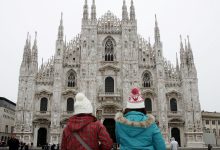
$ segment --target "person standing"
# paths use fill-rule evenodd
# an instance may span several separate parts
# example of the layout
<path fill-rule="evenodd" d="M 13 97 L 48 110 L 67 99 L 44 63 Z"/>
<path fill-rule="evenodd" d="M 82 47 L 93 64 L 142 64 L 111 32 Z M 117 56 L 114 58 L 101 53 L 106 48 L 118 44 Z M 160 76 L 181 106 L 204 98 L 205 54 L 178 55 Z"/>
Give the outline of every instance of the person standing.
<path fill-rule="evenodd" d="M 164 140 L 160 131 L 155 122 L 155 118 L 151 115 L 147 115 L 145 107 L 144 100 L 141 95 L 140 89 L 136 87 L 132 89 L 128 99 L 126 108 L 123 113 L 120 112 L 116 114 L 115 118 L 116 124 L 115 132 L 116 134 L 116 140 L 117 142 L 120 146 L 120 150 L 166 150 L 166 148 Z"/>
<path fill-rule="evenodd" d="M 171 150 L 178 150 L 178 143 L 173 136 L 171 139 Z"/>
<path fill-rule="evenodd" d="M 74 105 L 74 116 L 70 117 L 66 127 L 63 132 L 61 147 L 61 150 L 84 150 L 89 149 L 84 147 L 88 146 L 90 149 L 95 150 L 109 150 L 112 148 L 113 142 L 108 133 L 105 127 L 101 122 L 97 120 L 97 118 L 92 115 L 93 111 L 93 107 L 92 107 L 91 103 L 83 93 L 78 93 L 75 98 L 76 98 L 76 101 Z"/>
<path fill-rule="evenodd" d="M 212 148 L 211 144 L 208 144 L 208 150 L 211 150 Z"/>
<path fill-rule="evenodd" d="M 7 143 L 9 147 L 9 150 L 18 150 L 19 146 L 19 140 L 14 137 L 17 136 L 13 133 L 12 132 L 11 137 L 8 141 Z"/>

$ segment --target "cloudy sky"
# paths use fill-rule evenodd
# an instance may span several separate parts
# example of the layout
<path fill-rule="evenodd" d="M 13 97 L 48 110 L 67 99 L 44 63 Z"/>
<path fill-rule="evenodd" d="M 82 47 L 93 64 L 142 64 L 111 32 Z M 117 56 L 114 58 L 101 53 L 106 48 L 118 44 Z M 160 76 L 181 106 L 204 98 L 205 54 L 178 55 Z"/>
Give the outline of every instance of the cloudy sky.
<path fill-rule="evenodd" d="M 216 111 L 220 112 L 220 98 L 219 91 L 220 79 L 219 81 L 220 73 L 220 8 L 220 0 L 134 0 L 138 25 L 138 33 L 146 39 L 149 37 L 153 40 L 154 20 L 154 14 L 157 14 L 161 35 L 161 39 L 163 43 L 164 56 L 174 64 L 176 52 L 179 54 L 179 34 L 185 39 L 189 34 L 194 55 L 195 63 L 197 68 L 199 85 L 199 97 L 202 110 L 209 111 Z M 0 93 L 0 97 L 5 97 L 15 102 L 17 101 L 17 97 L 19 70 L 22 59 L 24 45 L 28 31 L 32 37 L 33 44 L 35 30 L 38 34 L 39 67 L 43 59 L 45 61 L 53 55 L 55 50 L 55 43 L 61 12 L 63 12 L 64 30 L 67 40 L 71 40 L 76 35 L 80 32 L 83 4 L 85 0 L 7 0 L 1 1 L 0 10 Z M 97 16 L 99 19 L 107 10 L 111 11 L 121 19 L 121 11 L 123 0 L 96 0 Z M 130 0 L 126 0 L 128 7 L 130 7 Z M 89 5 L 91 6 L 92 0 L 88 0 Z"/>

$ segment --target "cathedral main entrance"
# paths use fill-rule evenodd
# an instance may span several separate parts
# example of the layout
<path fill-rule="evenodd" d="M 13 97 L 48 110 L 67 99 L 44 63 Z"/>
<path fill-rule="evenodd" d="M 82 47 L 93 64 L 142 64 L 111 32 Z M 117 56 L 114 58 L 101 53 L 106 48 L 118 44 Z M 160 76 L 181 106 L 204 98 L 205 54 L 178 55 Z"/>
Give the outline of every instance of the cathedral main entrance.
<path fill-rule="evenodd" d="M 107 130 L 110 135 L 110 136 L 112 139 L 114 143 L 116 143 L 115 130 L 115 120 L 112 118 L 108 118 L 110 119 L 106 118 L 103 123 Z"/>
<path fill-rule="evenodd" d="M 37 144 L 37 146 L 42 146 L 47 144 L 47 129 L 45 128 L 40 128 L 38 131 Z"/>
<path fill-rule="evenodd" d="M 181 148 L 180 132 L 181 131 L 177 128 L 172 128 L 171 131 L 171 136 L 175 138 L 175 139 L 178 143 Z"/>
<path fill-rule="evenodd" d="M 115 128 L 115 122 L 114 118 L 116 113 L 120 111 L 122 111 L 122 107 L 121 109 L 120 106 L 115 104 L 107 104 L 100 106 L 96 111 L 96 115 L 98 119 L 102 121 L 103 125 L 105 126 L 108 132 L 114 143 L 116 143 Z"/>

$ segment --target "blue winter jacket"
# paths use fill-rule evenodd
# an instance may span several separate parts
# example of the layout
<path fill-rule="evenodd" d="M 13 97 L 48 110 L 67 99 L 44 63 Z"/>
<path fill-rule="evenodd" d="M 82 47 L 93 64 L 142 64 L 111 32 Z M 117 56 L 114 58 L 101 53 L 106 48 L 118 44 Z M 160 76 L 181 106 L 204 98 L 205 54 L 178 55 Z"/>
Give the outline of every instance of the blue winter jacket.
<path fill-rule="evenodd" d="M 116 123 L 116 130 L 115 128 L 117 142 L 120 146 L 120 150 L 166 150 L 165 142 L 159 129 L 155 123 L 155 118 L 151 115 L 144 115 L 143 113 L 135 111 L 131 111 L 124 115 L 124 117 L 122 113 L 117 113 L 115 117 Z"/>

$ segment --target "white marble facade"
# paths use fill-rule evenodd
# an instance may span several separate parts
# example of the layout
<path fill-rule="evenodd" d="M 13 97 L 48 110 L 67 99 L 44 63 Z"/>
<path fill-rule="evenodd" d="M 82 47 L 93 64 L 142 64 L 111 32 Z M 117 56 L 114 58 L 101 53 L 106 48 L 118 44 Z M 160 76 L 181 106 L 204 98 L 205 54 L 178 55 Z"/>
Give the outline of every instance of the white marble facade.
<path fill-rule="evenodd" d="M 96 11 L 95 0 L 92 3 L 90 14 L 88 14 L 88 9 L 87 0 L 85 0 L 83 11 L 82 25 L 80 34 L 75 37 L 70 41 L 64 41 L 64 30 L 62 16 L 59 25 L 55 52 L 54 56 L 45 63 L 38 67 L 38 49 L 36 36 L 32 47 L 29 36 L 27 37 L 24 49 L 23 58 L 20 69 L 17 106 L 16 111 L 16 126 L 15 131 L 19 139 L 24 142 L 36 145 L 41 145 L 45 143 L 60 143 L 62 132 L 67 120 L 73 113 L 74 98 L 77 92 L 84 92 L 94 106 L 94 113 L 100 120 L 105 121 L 106 118 L 113 118 L 115 113 L 122 110 L 125 106 L 131 88 L 135 86 L 140 87 L 144 98 L 146 99 L 146 108 L 148 112 L 153 114 L 159 122 L 160 127 L 167 144 L 171 135 L 178 136 L 180 144 L 185 147 L 198 146 L 202 146 L 203 136 L 202 130 L 201 113 L 199 98 L 197 73 L 194 61 L 189 39 L 183 43 L 181 37 L 180 44 L 180 65 L 178 62 L 178 55 L 175 66 L 166 60 L 163 55 L 163 49 L 157 20 L 155 16 L 154 41 L 146 40 L 137 33 L 137 24 L 134 5 L 132 0 L 129 14 L 125 1 L 123 2 L 121 19 L 117 18 L 113 13 L 109 11 L 100 18 L 96 19 Z"/>

